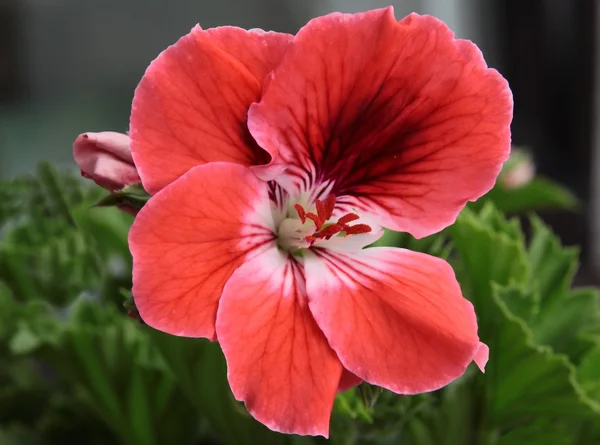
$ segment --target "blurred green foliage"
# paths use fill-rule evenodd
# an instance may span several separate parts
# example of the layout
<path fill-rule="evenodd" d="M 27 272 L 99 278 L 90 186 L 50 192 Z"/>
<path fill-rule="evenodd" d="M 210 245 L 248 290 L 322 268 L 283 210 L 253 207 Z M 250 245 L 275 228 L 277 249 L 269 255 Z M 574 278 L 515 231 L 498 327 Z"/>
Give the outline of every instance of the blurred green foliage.
<path fill-rule="evenodd" d="M 119 444 L 129 445 L 268 444 L 306 445 L 324 443 L 325 439 L 280 435 L 255 422 L 231 394 L 226 379 L 226 366 L 218 345 L 204 340 L 175 337 L 153 330 L 126 315 L 124 292 L 131 287 L 131 262 L 126 236 L 133 217 L 112 208 L 91 208 L 103 195 L 102 191 L 44 163 L 35 175 L 0 184 L 0 445 Z M 578 250 L 564 246 L 536 216 L 529 216 L 533 236 L 526 240 L 518 219 L 507 219 L 501 211 L 526 211 L 536 199 L 524 185 L 511 190 L 498 187 L 476 204 L 466 208 L 453 226 L 434 236 L 417 240 L 406 234 L 388 232 L 379 244 L 395 245 L 444 257 L 453 265 L 466 297 L 476 306 L 482 340 L 490 346 L 491 356 L 485 375 L 472 366 L 464 377 L 438 392 L 414 396 L 399 396 L 365 384 L 337 396 L 329 441 L 334 444 L 479 445 L 591 445 L 600 443 L 600 314 L 598 289 L 571 287 L 577 267 Z M 573 198 L 568 205 L 555 201 L 549 204 L 572 208 Z M 521 198 L 506 199 L 510 193 L 521 193 Z"/>

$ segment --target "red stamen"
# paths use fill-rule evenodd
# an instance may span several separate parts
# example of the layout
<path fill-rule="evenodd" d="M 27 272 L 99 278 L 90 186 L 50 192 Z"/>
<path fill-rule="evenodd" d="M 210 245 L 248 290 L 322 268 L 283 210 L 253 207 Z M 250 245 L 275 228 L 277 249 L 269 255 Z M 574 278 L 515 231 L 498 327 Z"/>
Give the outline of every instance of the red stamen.
<path fill-rule="evenodd" d="M 316 203 L 317 214 L 320 220 L 324 222 L 328 220 L 327 214 L 325 206 L 321 200 L 317 198 Z"/>
<path fill-rule="evenodd" d="M 308 220 L 313 221 L 316 229 L 314 233 L 305 237 L 310 247 L 320 239 L 328 240 L 332 237 L 343 232 L 344 236 L 367 233 L 372 231 L 371 227 L 366 224 L 357 224 L 353 226 L 348 226 L 348 223 L 359 219 L 359 215 L 353 213 L 349 213 L 339 218 L 337 222 L 323 227 L 328 220 L 332 217 L 335 205 L 335 196 L 330 195 L 323 201 L 317 198 L 316 203 L 316 214 L 312 212 L 308 212 L 299 204 L 295 204 L 294 207 L 297 212 L 300 219 L 303 224 Z"/>
<path fill-rule="evenodd" d="M 347 227 L 345 229 L 346 234 L 349 235 L 368 233 L 372 231 L 371 227 L 365 224 L 358 224 L 353 226 Z"/>
<path fill-rule="evenodd" d="M 306 220 L 306 212 L 303 207 L 299 204 L 295 204 L 294 207 L 296 210 L 301 220 L 302 224 L 304 224 Z"/>
<path fill-rule="evenodd" d="M 336 202 L 335 196 L 331 195 L 329 195 L 325 201 L 324 208 L 325 206 L 325 213 L 326 217 L 325 220 L 329 220 L 331 218 L 335 205 L 335 200 Z"/>
<path fill-rule="evenodd" d="M 351 213 L 349 213 L 345 215 L 338 219 L 337 224 L 341 225 L 345 225 L 350 222 L 357 220 L 360 218 L 358 215 Z"/>
<path fill-rule="evenodd" d="M 306 214 L 306 218 L 309 219 L 310 219 L 315 223 L 317 230 L 320 230 L 324 223 L 318 216 L 311 212 L 307 213 Z"/>
<path fill-rule="evenodd" d="M 313 235 L 314 237 L 323 239 L 321 238 L 329 239 L 334 235 L 340 232 L 344 229 L 343 227 L 337 224 L 333 224 L 326 227 L 325 227 L 321 230 Z"/>

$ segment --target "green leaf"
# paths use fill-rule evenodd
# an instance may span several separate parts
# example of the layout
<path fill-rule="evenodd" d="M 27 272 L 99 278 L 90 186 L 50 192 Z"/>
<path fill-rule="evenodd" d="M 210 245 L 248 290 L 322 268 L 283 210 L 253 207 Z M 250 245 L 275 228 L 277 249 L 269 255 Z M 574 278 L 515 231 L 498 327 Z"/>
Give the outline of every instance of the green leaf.
<path fill-rule="evenodd" d="M 529 322 L 535 318 L 539 312 L 540 298 L 538 293 L 521 286 L 510 285 L 506 286 L 502 286 L 492 282 L 492 287 L 494 292 L 508 308 L 511 313 L 523 319 L 524 321 Z"/>
<path fill-rule="evenodd" d="M 15 324 L 15 302 L 10 289 L 0 280 L 0 340 L 2 340 L 9 336 L 13 332 Z"/>
<path fill-rule="evenodd" d="M 532 269 L 532 275 L 544 305 L 562 295 L 569 289 L 578 265 L 579 249 L 572 247 L 563 247 L 547 226 L 537 217 L 531 215 L 532 237 L 528 250 L 528 256 Z"/>
<path fill-rule="evenodd" d="M 418 445 L 432 443 L 438 445 L 448 445 L 477 443 L 476 436 L 478 432 L 473 427 L 478 414 L 476 403 L 476 387 L 473 381 L 471 368 L 464 376 L 447 386 L 442 390 L 434 393 L 435 399 L 431 400 L 418 411 L 416 430 L 413 426 L 414 419 L 408 420 L 406 433 L 407 443 Z"/>
<path fill-rule="evenodd" d="M 15 354 L 25 354 L 34 350 L 42 344 L 42 340 L 32 332 L 27 325 L 21 325 L 15 334 L 12 338 L 9 344 L 11 351 Z"/>
<path fill-rule="evenodd" d="M 125 445 L 157 445 L 163 443 L 191 444 L 198 434 L 200 425 L 199 415 L 165 367 L 161 357 L 149 341 L 146 331 L 140 331 L 141 326 L 119 313 L 112 307 L 102 307 L 91 301 L 80 299 L 70 308 L 67 320 L 68 324 L 63 325 L 59 340 L 40 347 L 36 357 L 51 364 L 63 382 L 74 388 L 79 402 L 118 436 Z M 43 343 L 45 338 L 38 339 Z"/>
<path fill-rule="evenodd" d="M 568 417 L 572 431 L 568 441 L 575 437 L 577 425 L 586 419 L 594 423 L 600 420 L 600 405 L 589 398 L 576 379 L 576 371 L 568 357 L 555 352 L 570 349 L 580 334 L 580 329 L 595 312 L 596 293 L 588 290 L 569 291 L 577 252 L 572 249 L 564 249 L 539 220 L 533 223 L 534 235 L 529 249 L 525 249 L 523 235 L 516 220 L 507 220 L 488 203 L 478 214 L 466 209 L 451 230 L 458 257 L 455 261 L 461 284 L 474 303 L 479 320 L 480 337 L 490 348 L 490 358 L 485 375 L 477 380 L 484 383 L 483 403 L 480 407 L 482 435 L 494 443 L 498 440 L 505 444 L 520 437 L 524 439 L 532 434 L 531 419 L 539 419 L 545 422 L 556 417 Z"/>
<path fill-rule="evenodd" d="M 486 415 L 487 425 L 499 428 L 508 428 L 534 417 L 564 417 L 595 418 L 600 422 L 600 406 L 588 397 L 575 379 L 575 369 L 566 356 L 553 353 L 550 348 L 536 345 L 531 331 L 522 319 L 512 314 L 500 296 L 501 289 L 497 287 L 492 299 L 496 307 L 494 325 L 488 336 L 481 339 L 490 346 L 490 358 L 484 378 L 488 388 Z"/>
<path fill-rule="evenodd" d="M 538 316 L 530 324 L 536 343 L 550 345 L 554 351 L 568 354 L 573 360 L 577 360 L 583 351 L 581 346 L 576 344 L 583 333 L 589 328 L 600 324 L 600 312 L 598 308 L 598 302 L 600 298 L 598 289 L 592 288 L 579 288 L 566 293 L 561 300 L 542 305 Z"/>
<path fill-rule="evenodd" d="M 47 201 L 51 208 L 53 214 L 57 215 L 65 221 L 69 225 L 74 228 L 76 227 L 76 223 L 72 216 L 63 185 L 63 184 L 56 169 L 50 163 L 41 163 L 38 167 L 37 171 L 39 180 L 47 197 Z"/>
<path fill-rule="evenodd" d="M 386 390 L 382 390 L 379 395 L 375 406 L 371 408 L 366 406 L 358 389 L 354 388 L 337 396 L 332 417 L 330 439 L 334 444 L 359 444 L 394 445 L 400 443 L 418 444 L 410 439 L 410 429 L 414 422 L 421 422 L 419 415 L 433 405 L 435 397 L 432 393 L 409 396 L 401 396 Z M 448 430 L 446 423 L 444 431 Z"/>
<path fill-rule="evenodd" d="M 578 379 L 580 382 L 582 387 L 589 396 L 600 403 L 600 344 L 589 351 L 582 360 L 578 368 Z"/>
<path fill-rule="evenodd" d="M 426 253 L 435 256 L 443 258 L 447 258 L 452 248 L 452 245 L 445 230 L 425 238 L 417 239 L 407 233 L 401 232 L 397 232 L 386 229 L 382 238 L 375 242 L 372 246 L 389 246 L 403 248 L 414 251 Z"/>
<path fill-rule="evenodd" d="M 420 418 L 415 418 L 408 423 L 406 436 L 408 439 L 407 443 L 417 445 L 438 445 L 437 441 L 434 437 L 431 430 L 431 426 L 424 420 Z"/>
<path fill-rule="evenodd" d="M 355 419 L 361 419 L 369 423 L 373 422 L 373 406 L 366 403 L 358 388 L 354 388 L 337 395 L 334 406 L 334 412 L 346 418 Z"/>
<path fill-rule="evenodd" d="M 145 327 L 152 337 L 154 345 L 161 351 L 167 366 L 192 402 L 199 407 L 201 412 L 222 441 L 227 444 L 252 443 L 269 445 L 274 444 L 289 444 L 293 436 L 287 436 L 272 432 L 252 418 L 232 396 L 226 377 L 226 364 L 219 345 L 202 339 L 195 339 L 172 336 Z"/>
<path fill-rule="evenodd" d="M 143 188 L 141 184 L 135 184 L 137 185 L 132 185 L 111 193 L 105 196 L 94 204 L 95 207 L 102 207 L 121 206 L 126 205 L 138 210 L 142 208 L 150 198 L 150 196 Z"/>
<path fill-rule="evenodd" d="M 555 351 L 567 353 L 573 360 L 577 360 L 585 350 L 585 345 L 580 341 L 582 333 L 600 325 L 600 295 L 597 289 L 585 288 L 570 290 L 571 285 L 578 265 L 578 248 L 561 246 L 559 239 L 537 217 L 531 216 L 532 237 L 528 252 L 529 261 L 532 266 L 532 277 L 530 288 L 539 296 L 538 313 L 528 320 L 536 343 L 551 346 Z"/>
<path fill-rule="evenodd" d="M 131 371 L 130 381 L 127 397 L 127 402 L 128 416 L 130 420 L 130 425 L 140 443 L 150 445 L 157 444 L 151 426 L 153 422 L 149 397 L 147 391 L 155 389 L 148 387 L 145 374 L 141 368 L 134 366 Z"/>
<path fill-rule="evenodd" d="M 534 420 L 518 427 L 503 435 L 497 440 L 492 440 L 487 444 L 494 445 L 575 445 L 575 439 L 572 429 L 569 425 L 559 421 L 546 419 L 541 421 Z"/>
<path fill-rule="evenodd" d="M 32 302 L 22 303 L 13 302 L 9 309 L 12 317 L 11 323 L 14 328 L 13 334 L 9 339 L 7 343 L 12 354 L 18 355 L 22 355 L 30 353 L 45 344 L 57 344 L 61 329 L 56 311 L 44 301 L 30 301 Z"/>
<path fill-rule="evenodd" d="M 529 281 L 531 272 L 518 222 L 514 220 L 507 220 L 495 210 L 492 206 L 488 205 L 477 214 L 467 208 L 463 211 L 454 225 L 449 228 L 458 256 L 453 263 L 465 295 L 473 302 L 479 320 L 480 332 L 484 336 L 490 328 L 495 310 L 492 298 L 492 282 L 504 286 L 511 285 L 517 287 L 524 287 Z"/>
<path fill-rule="evenodd" d="M 576 196 L 563 187 L 545 178 L 537 177 L 523 186 L 512 189 L 506 189 L 499 183 L 487 194 L 471 206 L 474 208 L 480 208 L 487 202 L 492 202 L 500 211 L 508 213 L 516 213 L 526 211 L 548 209 L 554 209 L 577 210 L 580 205 L 579 201 Z"/>
<path fill-rule="evenodd" d="M 44 445 L 44 443 L 40 437 L 36 433 L 33 429 L 29 429 L 21 425 L 16 424 L 9 426 L 0 426 L 0 443 L 3 445 Z"/>
<path fill-rule="evenodd" d="M 0 221 L 3 236 L 0 245 L 0 280 L 6 283 L 18 301 L 27 301 L 41 298 L 60 306 L 66 305 L 83 291 L 102 292 L 108 293 L 117 285 L 130 285 L 131 256 L 127 244 L 127 233 L 132 220 L 130 216 L 112 209 L 102 212 L 90 212 L 89 207 L 96 198 L 88 183 L 83 183 L 69 174 L 60 174 L 51 166 L 44 164 L 39 167 L 37 175 L 9 182 L 0 183 L 0 190 L 9 202 L 6 209 L 0 209 L 5 218 Z M 114 264 L 123 264 L 119 271 L 115 271 Z"/>
<path fill-rule="evenodd" d="M 368 409 L 372 409 L 375 405 L 377 401 L 383 390 L 381 387 L 374 386 L 364 382 L 357 386 L 358 392 L 360 395 L 363 405 Z"/>

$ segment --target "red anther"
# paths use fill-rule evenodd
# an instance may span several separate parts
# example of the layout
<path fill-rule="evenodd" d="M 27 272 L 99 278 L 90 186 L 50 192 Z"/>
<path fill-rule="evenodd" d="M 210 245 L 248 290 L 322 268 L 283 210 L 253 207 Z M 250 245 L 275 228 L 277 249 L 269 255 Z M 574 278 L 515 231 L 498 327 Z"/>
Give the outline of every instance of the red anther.
<path fill-rule="evenodd" d="M 325 217 L 326 215 L 325 221 L 329 220 L 331 218 L 335 205 L 336 198 L 332 195 L 329 195 L 325 201 L 324 205 L 325 209 Z"/>
<path fill-rule="evenodd" d="M 294 207 L 297 212 L 300 219 L 303 224 L 310 219 L 315 225 L 315 230 L 313 234 L 305 236 L 305 239 L 308 243 L 310 248 L 316 241 L 322 239 L 328 240 L 342 232 L 343 236 L 367 233 L 372 231 L 371 227 L 366 224 L 357 224 L 353 226 L 348 226 L 348 223 L 358 220 L 359 216 L 353 213 L 349 213 L 340 217 L 336 223 L 332 223 L 324 227 L 325 223 L 331 219 L 335 205 L 335 196 L 329 195 L 324 201 L 319 199 L 315 200 L 316 212 L 308 212 L 299 204 L 295 204 Z"/>
<path fill-rule="evenodd" d="M 352 235 L 359 234 L 368 233 L 372 231 L 371 227 L 365 224 L 358 224 L 353 226 L 347 227 L 346 226 L 344 231 L 345 231 L 347 235 Z"/>
<path fill-rule="evenodd" d="M 320 199 L 316 199 L 316 204 L 317 214 L 320 220 L 324 222 L 328 220 L 326 209 L 325 205 L 323 203 Z"/>
<path fill-rule="evenodd" d="M 323 238 L 328 239 L 332 237 L 334 235 L 340 232 L 344 229 L 343 227 L 337 224 L 333 224 L 323 228 L 323 229 L 318 232 L 314 233 L 314 237 L 319 238 Z"/>
<path fill-rule="evenodd" d="M 358 215 L 351 213 L 349 213 L 345 215 L 338 219 L 337 224 L 341 225 L 345 225 L 350 222 L 357 220 L 360 218 Z"/>
<path fill-rule="evenodd" d="M 311 212 L 307 213 L 306 213 L 305 217 L 308 219 L 310 219 L 315 223 L 317 230 L 320 230 L 324 223 L 318 216 Z"/>
<path fill-rule="evenodd" d="M 304 224 L 306 220 L 306 212 L 303 207 L 299 204 L 295 204 L 294 207 L 296 210 L 301 220 L 302 224 Z"/>

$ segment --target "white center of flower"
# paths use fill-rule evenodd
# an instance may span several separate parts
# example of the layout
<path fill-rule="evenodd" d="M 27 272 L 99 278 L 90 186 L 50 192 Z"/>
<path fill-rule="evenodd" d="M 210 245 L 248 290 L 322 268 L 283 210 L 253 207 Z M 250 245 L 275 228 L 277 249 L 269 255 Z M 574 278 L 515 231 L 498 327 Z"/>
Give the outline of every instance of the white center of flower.
<path fill-rule="evenodd" d="M 279 245 L 283 250 L 293 251 L 297 249 L 305 248 L 309 247 L 309 242 L 305 239 L 314 233 L 316 228 L 311 222 L 306 222 L 302 223 L 301 219 L 297 217 L 295 218 L 289 217 L 291 218 L 285 218 L 279 225 L 277 236 Z"/>

